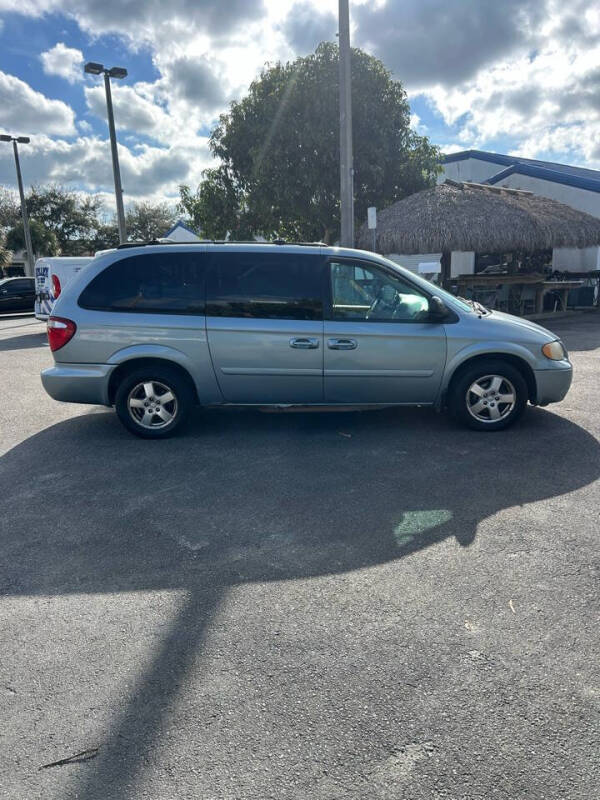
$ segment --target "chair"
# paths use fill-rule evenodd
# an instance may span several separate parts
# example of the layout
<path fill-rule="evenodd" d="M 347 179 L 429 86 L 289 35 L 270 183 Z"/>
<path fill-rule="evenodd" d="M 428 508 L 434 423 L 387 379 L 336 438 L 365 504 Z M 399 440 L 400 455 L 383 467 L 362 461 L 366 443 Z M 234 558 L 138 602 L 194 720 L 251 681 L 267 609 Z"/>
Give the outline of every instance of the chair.
<path fill-rule="evenodd" d="M 522 316 L 528 313 L 534 313 L 536 306 L 536 289 L 531 286 L 524 286 L 521 290 L 519 301 L 519 314 Z"/>
<path fill-rule="evenodd" d="M 508 311 L 509 304 L 510 286 L 509 284 L 502 284 L 497 292 L 496 298 L 496 302 L 495 309 L 502 311 Z"/>
<path fill-rule="evenodd" d="M 496 302 L 497 292 L 495 289 L 491 290 L 486 288 L 487 289 L 474 290 L 473 295 L 474 300 L 480 303 L 487 308 L 494 308 Z"/>

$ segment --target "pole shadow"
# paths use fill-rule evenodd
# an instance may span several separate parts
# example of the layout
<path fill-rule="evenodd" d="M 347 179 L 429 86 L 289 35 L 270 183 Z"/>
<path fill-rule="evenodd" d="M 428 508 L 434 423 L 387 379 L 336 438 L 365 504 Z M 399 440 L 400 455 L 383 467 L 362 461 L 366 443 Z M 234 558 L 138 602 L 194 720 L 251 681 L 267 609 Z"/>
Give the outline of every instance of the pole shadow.
<path fill-rule="evenodd" d="M 0 537 L 0 591 L 12 595 L 54 595 L 170 589 L 184 589 L 186 600 L 118 717 L 103 748 L 71 795 L 82 800 L 127 798 L 151 751 L 158 746 L 162 722 L 198 656 L 216 609 L 230 587 L 249 582 L 293 580 L 346 572 L 410 557 L 452 536 L 465 548 L 473 542 L 480 522 L 501 509 L 538 501 L 576 490 L 594 481 L 600 473 L 600 447 L 594 438 L 572 422 L 540 409 L 531 409 L 522 423 L 498 435 L 483 435 L 454 427 L 447 419 L 419 409 L 392 409 L 376 412 L 274 415 L 252 411 L 197 414 L 185 436 L 157 442 L 134 439 L 122 429 L 112 413 L 94 413 L 64 421 L 26 440 L 0 458 L 0 473 L 13 488 L 10 497 L 2 497 L 2 533 Z"/>

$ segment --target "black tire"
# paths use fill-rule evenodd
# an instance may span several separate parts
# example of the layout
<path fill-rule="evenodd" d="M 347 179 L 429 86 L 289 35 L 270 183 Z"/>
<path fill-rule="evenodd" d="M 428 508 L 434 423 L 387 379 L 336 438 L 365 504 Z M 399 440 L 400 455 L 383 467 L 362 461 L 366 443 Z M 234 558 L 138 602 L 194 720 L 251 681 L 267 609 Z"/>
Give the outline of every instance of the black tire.
<path fill-rule="evenodd" d="M 182 426 L 188 417 L 194 401 L 193 390 L 188 380 L 181 376 L 179 371 L 168 366 L 150 365 L 146 367 L 140 367 L 127 374 L 118 386 L 115 397 L 115 408 L 120 421 L 131 433 L 146 439 L 160 439 L 169 437 Z M 148 397 L 143 384 L 152 384 L 155 392 Z M 142 408 L 132 408 L 132 401 L 142 402 Z M 142 421 L 148 413 L 153 418 L 145 423 Z M 167 396 L 168 391 L 173 400 L 160 400 Z M 166 419 L 171 414 L 171 420 Z"/>
<path fill-rule="evenodd" d="M 528 401 L 528 389 L 527 384 L 521 372 L 511 364 L 500 359 L 490 359 L 475 362 L 472 366 L 466 366 L 452 383 L 448 399 L 448 404 L 451 412 L 460 423 L 475 430 L 492 432 L 505 429 L 514 423 L 522 416 Z M 503 382 L 498 390 L 498 394 L 490 391 L 495 378 L 502 378 Z M 482 396 L 470 390 L 478 381 L 482 381 L 482 386 L 474 388 L 484 391 Z M 500 402 L 495 398 L 506 398 L 512 395 L 515 402 Z M 492 417 L 499 415 L 498 420 Z"/>

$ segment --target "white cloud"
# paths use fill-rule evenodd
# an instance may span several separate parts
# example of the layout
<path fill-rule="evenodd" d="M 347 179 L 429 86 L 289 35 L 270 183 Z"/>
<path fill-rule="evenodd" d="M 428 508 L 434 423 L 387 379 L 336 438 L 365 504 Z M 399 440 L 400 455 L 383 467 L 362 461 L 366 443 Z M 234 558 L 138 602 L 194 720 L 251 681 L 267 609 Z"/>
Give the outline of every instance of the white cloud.
<path fill-rule="evenodd" d="M 9 11 L 37 17 L 53 12 L 65 14 L 74 18 L 82 29 L 94 36 L 107 33 L 130 37 L 132 43 L 154 43 L 161 40 L 173 48 L 173 43 L 188 38 L 198 32 L 207 33 L 213 36 L 229 35 L 238 28 L 245 28 L 248 24 L 263 19 L 265 11 L 264 0 L 170 0 L 167 6 L 163 0 L 89 0 L 20 0 L 18 9 L 15 8 L 15 0 L 0 0 L 0 10 Z"/>
<path fill-rule="evenodd" d="M 148 135 L 160 140 L 168 139 L 174 125 L 174 120 L 157 104 L 145 98 L 135 87 L 113 83 L 112 88 L 113 107 L 117 128 L 135 132 L 139 134 Z M 106 121 L 106 100 L 104 84 L 85 88 L 85 95 L 88 106 L 91 112 Z"/>
<path fill-rule="evenodd" d="M 31 88 L 27 83 L 12 75 L 0 71 L 0 127 L 8 132 L 23 134 L 44 132 L 48 134 L 69 135 L 76 133 L 74 122 L 75 116 L 72 108 L 62 101 L 51 99 Z"/>
<path fill-rule="evenodd" d="M 532 156 L 542 153 L 600 165 L 600 68 L 600 20 L 596 30 L 588 24 L 586 33 L 587 45 L 583 48 L 580 40 L 562 38 L 560 23 L 546 33 L 543 46 L 532 56 L 526 52 L 512 59 L 502 59 L 488 69 L 479 71 L 472 79 L 456 87 L 434 86 L 423 92 L 448 125 L 460 124 L 459 138 L 475 147 L 484 147 L 486 142 L 508 137 L 522 154 Z"/>
<path fill-rule="evenodd" d="M 426 134 L 427 130 L 427 126 L 422 122 L 421 117 L 417 114 L 413 112 L 410 116 L 410 127 L 418 133 L 422 135 Z"/>
<path fill-rule="evenodd" d="M 315 8 L 313 3 L 304 0 L 294 4 L 283 22 L 281 27 L 285 36 L 296 52 L 303 54 L 309 53 L 323 40 L 333 41 L 338 28 L 337 15 L 333 10 L 326 8 Z"/>
<path fill-rule="evenodd" d="M 531 47 L 537 42 L 539 27 L 544 18 L 546 0 L 463 0 L 449 4 L 447 0 L 388 0 L 375 7 L 370 3 L 356 8 L 353 13 L 355 42 L 381 58 L 384 62 L 407 87 L 414 89 L 428 86 L 434 83 L 452 87 L 472 77 L 475 73 L 502 58 L 508 57 L 525 44 Z"/>
<path fill-rule="evenodd" d="M 97 137 L 80 137 L 72 141 L 40 135 L 32 137 L 32 143 L 22 150 L 21 156 L 24 181 L 26 185 L 38 183 L 56 182 L 69 187 L 94 192 L 113 192 L 113 181 L 109 142 Z M 197 183 L 203 169 L 211 162 L 206 140 L 198 137 L 186 145 L 174 145 L 169 148 L 141 145 L 133 150 L 123 144 L 119 144 L 119 155 L 124 193 L 127 201 L 152 198 L 177 198 L 178 186 L 181 182 Z M 0 150 L 0 183 L 12 184 L 14 180 L 14 165 L 11 152 L 5 148 Z"/>
<path fill-rule="evenodd" d="M 352 42 L 380 56 L 413 97 L 418 93 L 452 130 L 441 134 L 448 148 L 491 147 L 499 140 L 512 142 L 513 149 L 530 156 L 555 153 L 557 159 L 600 164 L 600 10 L 589 0 L 470 0 L 448 5 L 447 0 L 354 0 L 351 4 Z M 210 159 L 204 134 L 231 100 L 241 97 L 266 61 L 288 60 L 311 49 L 323 38 L 335 40 L 338 0 L 170 0 L 168 6 L 160 0 L 19 0 L 19 13 L 41 16 L 53 11 L 72 17 L 91 38 L 107 33 L 118 36 L 129 51 L 148 46 L 159 77 L 153 82 L 113 81 L 113 96 L 117 129 L 121 143 L 123 178 L 126 193 L 134 197 L 174 196 L 178 181 L 196 183 Z M 77 121 L 80 137 L 72 142 L 37 138 L 30 167 L 40 180 L 60 180 L 110 193 L 112 186 L 107 139 L 90 136 L 91 127 L 85 119 Z M 65 136 L 76 134 L 73 111 L 67 104 L 46 98 L 15 77 L 0 75 L 0 127 Z M 45 70 L 73 81 L 81 79 L 83 53 L 60 42 L 40 56 Z M 102 82 L 89 77 L 84 89 L 88 112 L 105 121 L 106 107 Z M 427 113 L 412 114 L 412 127 L 424 134 Z M 15 0 L 0 0 L 0 8 L 15 10 Z M 135 135 L 150 137 L 152 145 L 140 144 Z M 11 84 L 3 90 L 3 79 Z"/>
<path fill-rule="evenodd" d="M 80 50 L 68 47 L 64 43 L 59 42 L 51 49 L 42 53 L 40 57 L 45 74 L 56 75 L 65 79 L 70 83 L 74 83 L 83 80 L 83 64 L 84 60 L 82 52 Z"/>
<path fill-rule="evenodd" d="M 464 144 L 461 144 L 453 142 L 452 143 L 438 142 L 438 145 L 444 154 L 449 154 L 462 151 L 465 149 Z"/>

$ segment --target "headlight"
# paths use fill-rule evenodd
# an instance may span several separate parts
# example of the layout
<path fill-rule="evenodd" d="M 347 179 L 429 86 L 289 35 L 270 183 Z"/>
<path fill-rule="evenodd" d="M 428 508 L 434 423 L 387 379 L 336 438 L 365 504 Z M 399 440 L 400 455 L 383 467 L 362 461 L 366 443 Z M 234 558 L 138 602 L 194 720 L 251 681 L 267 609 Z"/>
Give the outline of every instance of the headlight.
<path fill-rule="evenodd" d="M 557 341 L 550 342 L 543 345 L 542 350 L 543 354 L 549 359 L 554 360 L 563 360 L 567 358 L 567 352 L 563 345 L 560 341 L 556 340 Z"/>

